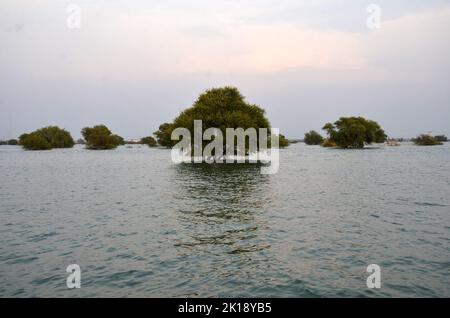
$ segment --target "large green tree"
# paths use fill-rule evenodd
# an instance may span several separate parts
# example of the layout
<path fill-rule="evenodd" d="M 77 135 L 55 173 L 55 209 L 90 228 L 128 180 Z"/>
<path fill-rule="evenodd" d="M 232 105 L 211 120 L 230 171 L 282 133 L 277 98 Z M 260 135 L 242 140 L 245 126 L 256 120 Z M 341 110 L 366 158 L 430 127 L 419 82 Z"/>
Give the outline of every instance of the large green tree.
<path fill-rule="evenodd" d="M 48 126 L 27 134 L 22 134 L 19 138 L 19 144 L 23 146 L 26 150 L 46 150 L 54 148 L 70 148 L 74 146 L 74 141 L 69 132 L 56 126 Z"/>
<path fill-rule="evenodd" d="M 377 143 L 381 143 L 385 141 L 387 137 L 384 131 L 377 122 L 360 117 L 342 117 L 333 124 L 329 123 L 325 124 L 323 128 L 328 134 L 328 141 L 335 144 L 339 147 L 344 148 L 363 148 L 365 144 Z"/>
<path fill-rule="evenodd" d="M 83 136 L 86 141 L 86 149 L 101 150 L 115 149 L 119 145 L 123 143 L 123 138 L 117 135 L 112 134 L 112 132 L 104 125 L 97 125 L 93 127 L 87 127 L 83 128 L 81 132 Z"/>
<path fill-rule="evenodd" d="M 171 140 L 171 134 L 174 129 L 180 127 L 187 128 L 193 136 L 194 130 L 194 120 L 202 120 L 202 130 L 204 131 L 209 128 L 216 128 L 220 129 L 224 137 L 225 143 L 226 128 L 242 128 L 245 130 L 249 128 L 256 128 L 254 129 L 264 128 L 268 128 L 268 138 L 270 141 L 270 124 L 268 120 L 265 116 L 265 112 L 261 107 L 246 102 L 244 98 L 237 88 L 228 87 L 215 88 L 208 90 L 201 94 L 192 106 L 183 111 L 174 119 L 173 123 L 165 123 L 161 125 L 155 135 L 159 144 L 165 147 L 171 147 L 178 142 Z M 289 144 L 287 140 L 284 136 L 280 135 L 280 148 Z"/>

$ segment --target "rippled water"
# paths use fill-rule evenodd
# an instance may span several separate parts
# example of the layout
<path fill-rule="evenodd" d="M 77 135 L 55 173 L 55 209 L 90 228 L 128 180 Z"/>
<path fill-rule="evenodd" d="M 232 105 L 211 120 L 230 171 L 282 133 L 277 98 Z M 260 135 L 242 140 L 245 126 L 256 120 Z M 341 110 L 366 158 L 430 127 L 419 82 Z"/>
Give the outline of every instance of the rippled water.
<path fill-rule="evenodd" d="M 363 150 L 333 150 L 296 144 L 281 151 L 281 168 L 277 175 L 260 175 L 258 165 L 175 165 L 171 163 L 169 150 L 140 147 L 118 149 L 114 151 L 88 151 L 81 148 L 35 152 L 27 152 L 12 146 L 0 146 L 0 296 L 67 296 L 230 297 L 426 296 L 450 296 L 450 144 L 433 147 L 417 147 L 410 145 Z M 382 289 L 372 291 L 366 287 L 366 266 L 373 263 L 380 265 L 382 272 Z M 66 286 L 66 267 L 73 263 L 80 264 L 82 272 L 81 289 L 69 290 Z"/>

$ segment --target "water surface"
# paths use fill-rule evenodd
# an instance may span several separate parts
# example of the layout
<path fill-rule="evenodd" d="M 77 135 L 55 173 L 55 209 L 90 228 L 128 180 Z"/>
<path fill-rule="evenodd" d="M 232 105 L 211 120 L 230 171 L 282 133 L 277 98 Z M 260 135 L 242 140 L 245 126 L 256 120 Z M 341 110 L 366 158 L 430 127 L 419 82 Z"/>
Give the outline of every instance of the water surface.
<path fill-rule="evenodd" d="M 450 146 L 418 147 L 408 144 L 397 147 L 361 150 L 336 150 L 297 144 L 281 151 L 280 172 L 274 175 L 260 175 L 258 165 L 173 165 L 168 150 L 134 146 L 131 150 L 122 146 L 113 151 L 88 151 L 77 145 L 74 149 L 30 152 L 11 146 L 0 146 L 0 296 L 27 297 L 31 296 L 92 297 L 100 296 L 189 297 L 383 297 L 390 296 L 427 297 L 450 296 Z M 382 289 L 372 291 L 366 287 L 366 266 L 373 263 L 382 267 Z M 82 289 L 70 290 L 66 288 L 66 267 L 73 263 L 80 265 L 82 272 Z"/>

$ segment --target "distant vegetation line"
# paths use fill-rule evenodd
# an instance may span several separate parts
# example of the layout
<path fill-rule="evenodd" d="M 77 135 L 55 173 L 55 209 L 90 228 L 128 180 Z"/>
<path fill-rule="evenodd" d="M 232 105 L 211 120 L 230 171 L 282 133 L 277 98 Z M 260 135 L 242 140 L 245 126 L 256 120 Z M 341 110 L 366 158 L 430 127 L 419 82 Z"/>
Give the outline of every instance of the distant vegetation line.
<path fill-rule="evenodd" d="M 270 146 L 272 136 L 270 123 L 265 114 L 265 110 L 257 105 L 247 103 L 237 88 L 227 86 L 220 88 L 213 88 L 202 93 L 191 107 L 184 110 L 171 122 L 161 124 L 152 136 L 146 136 L 137 141 L 127 141 L 119 135 L 113 133 L 109 128 L 102 124 L 84 128 L 80 131 L 83 137 L 75 142 L 69 132 L 57 126 L 47 126 L 29 133 L 22 134 L 18 140 L 12 139 L 5 141 L 0 141 L 0 145 L 20 145 L 27 150 L 47 150 L 57 148 L 70 148 L 76 144 L 85 144 L 87 149 L 96 150 L 104 150 L 115 149 L 118 145 L 131 144 L 144 144 L 150 147 L 161 147 L 172 148 L 176 142 L 171 137 L 172 131 L 177 128 L 187 128 L 193 135 L 194 127 L 194 120 L 202 120 L 202 130 L 210 128 L 219 128 L 224 135 L 226 128 L 241 128 L 245 130 L 251 128 L 257 129 L 266 128 L 268 132 L 267 138 Z M 397 141 L 403 140 L 388 139 L 385 132 L 377 122 L 360 117 L 342 117 L 333 123 L 326 123 L 322 128 L 326 133 L 326 138 L 313 130 L 306 132 L 303 141 L 308 145 L 320 145 L 324 147 L 335 147 L 344 149 L 357 148 L 362 148 L 373 143 L 383 143 L 387 141 L 389 145 L 398 145 Z M 438 145 L 447 141 L 447 137 L 443 135 L 437 136 L 423 134 L 411 140 L 416 144 L 422 146 Z M 290 142 L 285 136 L 280 133 L 279 138 L 279 148 L 287 147 Z M 296 143 L 303 140 L 296 139 L 290 141 Z"/>

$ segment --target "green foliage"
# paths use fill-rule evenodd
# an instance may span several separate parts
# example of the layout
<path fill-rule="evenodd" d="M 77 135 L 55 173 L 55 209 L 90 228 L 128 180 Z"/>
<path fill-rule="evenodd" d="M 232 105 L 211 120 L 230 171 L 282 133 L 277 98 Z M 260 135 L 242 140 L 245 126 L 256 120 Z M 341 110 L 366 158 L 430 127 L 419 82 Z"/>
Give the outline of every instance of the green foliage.
<path fill-rule="evenodd" d="M 56 126 L 49 126 L 37 130 L 31 133 L 21 135 L 19 139 L 19 144 L 23 146 L 26 150 L 46 150 L 54 148 L 70 148 L 74 146 L 74 141 L 69 132 Z"/>
<path fill-rule="evenodd" d="M 332 148 L 337 147 L 336 143 L 327 138 L 327 139 L 324 140 L 322 144 L 322 146 L 328 148 Z"/>
<path fill-rule="evenodd" d="M 69 132 L 56 126 L 48 126 L 35 131 L 39 134 L 45 138 L 50 144 L 52 148 L 70 148 L 74 146 L 74 141 Z"/>
<path fill-rule="evenodd" d="M 83 128 L 81 132 L 83 136 L 86 141 L 86 148 L 96 150 L 105 150 L 114 149 L 124 141 L 119 135 L 113 135 L 109 129 L 104 125 L 97 125 L 93 127 L 87 127 Z"/>
<path fill-rule="evenodd" d="M 363 148 L 365 144 L 377 143 L 381 143 L 385 141 L 387 137 L 384 131 L 377 122 L 366 119 L 362 117 L 342 117 L 333 124 L 327 123 L 322 129 L 326 131 L 328 135 L 329 142 L 335 143 L 338 147 L 345 148 Z"/>
<path fill-rule="evenodd" d="M 278 148 L 284 148 L 290 145 L 290 143 L 289 141 L 284 135 L 280 134 L 278 136 Z M 272 135 L 268 137 L 267 146 L 268 147 L 272 147 L 272 137 L 273 139 L 275 135 L 272 134 Z"/>
<path fill-rule="evenodd" d="M 113 135 L 113 137 L 115 137 L 117 139 L 118 145 L 125 145 L 125 141 L 124 138 L 118 135 Z"/>
<path fill-rule="evenodd" d="M 243 128 L 244 130 L 251 127 L 256 128 L 270 128 L 269 122 L 264 115 L 265 111 L 258 106 L 249 104 L 245 102 L 244 98 L 236 88 L 230 87 L 219 88 L 211 89 L 200 95 L 194 105 L 181 113 L 174 121 L 174 127 L 186 127 L 193 133 L 194 120 L 202 120 L 204 130 L 211 127 L 219 128 L 225 137 L 225 128 Z"/>
<path fill-rule="evenodd" d="M 288 147 L 290 143 L 289 141 L 284 135 L 280 134 L 279 135 L 279 148 L 283 148 Z"/>
<path fill-rule="evenodd" d="M 170 123 L 164 123 L 159 126 L 159 127 L 158 131 L 154 132 L 155 137 L 156 136 L 158 144 L 163 147 L 171 148 L 175 143 L 175 142 L 171 140 L 171 136 L 172 132 L 174 129 L 174 125 Z"/>
<path fill-rule="evenodd" d="M 213 88 L 201 94 L 192 107 L 188 108 L 182 112 L 175 119 L 173 123 L 165 123 L 161 125 L 155 135 L 159 144 L 165 147 L 171 147 L 178 141 L 171 141 L 171 132 L 176 128 L 181 127 L 187 128 L 193 136 L 194 130 L 194 120 L 202 120 L 202 130 L 204 131 L 209 128 L 216 128 L 220 129 L 224 137 L 225 143 L 226 128 L 242 128 L 245 130 L 249 128 L 256 128 L 254 129 L 264 128 L 268 128 L 268 137 L 270 137 L 270 124 L 268 120 L 265 116 L 265 111 L 257 105 L 247 103 L 237 88 L 231 87 L 225 87 L 221 88 Z M 280 147 L 289 145 L 289 143 L 283 135 L 280 139 Z"/>
<path fill-rule="evenodd" d="M 315 131 L 311 130 L 310 132 L 306 133 L 305 134 L 304 140 L 305 144 L 310 145 L 320 145 L 322 144 L 324 139 L 323 138 L 320 134 Z"/>
<path fill-rule="evenodd" d="M 144 144 L 148 145 L 150 147 L 155 147 L 157 146 L 157 142 L 156 141 L 153 137 L 149 136 L 148 137 L 144 137 L 141 139 L 141 143 Z"/>
<path fill-rule="evenodd" d="M 427 146 L 442 145 L 443 143 L 439 141 L 434 137 L 430 135 L 423 134 L 413 139 L 413 141 L 416 145 L 423 146 Z"/>
<path fill-rule="evenodd" d="M 31 150 L 48 150 L 53 149 L 51 145 L 43 136 L 36 132 L 33 132 L 29 134 L 22 134 L 19 138 L 20 145 L 22 145 L 24 149 Z"/>

